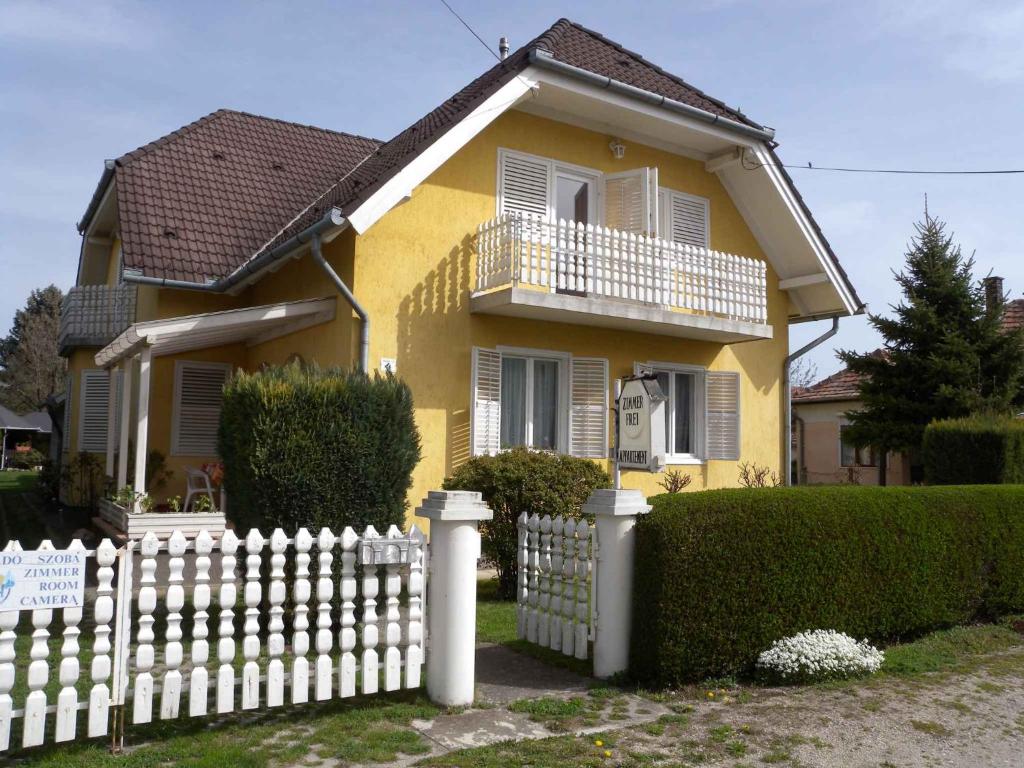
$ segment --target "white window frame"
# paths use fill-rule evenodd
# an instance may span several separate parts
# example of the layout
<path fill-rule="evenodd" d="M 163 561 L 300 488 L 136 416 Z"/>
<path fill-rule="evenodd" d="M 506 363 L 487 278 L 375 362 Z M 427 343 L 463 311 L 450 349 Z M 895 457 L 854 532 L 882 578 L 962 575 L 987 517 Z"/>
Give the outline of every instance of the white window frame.
<path fill-rule="evenodd" d="M 710 248 L 710 233 L 711 225 L 710 216 L 711 208 L 709 198 L 676 190 L 668 187 L 658 186 L 658 196 L 659 220 L 658 224 L 660 236 L 666 240 L 672 241 L 671 218 L 671 209 L 670 196 L 675 195 L 703 204 L 705 221 L 704 241 L 703 248 Z"/>
<path fill-rule="evenodd" d="M 558 401 L 555 406 L 558 419 L 555 453 L 569 455 L 571 448 L 569 441 L 569 421 L 571 405 L 571 394 L 569 378 L 569 369 L 572 353 L 540 349 L 497 345 L 494 349 L 501 354 L 502 358 L 518 358 L 527 360 L 525 393 L 526 397 L 525 410 L 525 420 L 526 424 L 525 439 L 526 446 L 532 450 L 545 450 L 532 448 L 531 444 L 533 436 L 533 368 L 532 361 L 538 359 L 554 361 L 558 363 Z M 509 450 L 500 447 L 499 441 L 499 450 Z M 501 384 L 504 386 L 504 376 Z"/>
<path fill-rule="evenodd" d="M 662 372 L 670 374 L 670 392 L 664 393 L 669 399 L 666 405 L 669 411 L 668 426 L 666 437 L 666 465 L 702 465 L 707 462 L 706 441 L 706 368 L 697 365 L 656 361 L 634 363 L 634 372 L 638 375 L 642 372 Z M 693 441 L 695 450 L 689 453 L 674 453 L 667 450 L 670 446 L 674 446 L 674 437 L 675 421 L 673 417 L 675 378 L 671 375 L 676 373 L 690 374 L 694 376 L 693 407 Z"/>
<path fill-rule="evenodd" d="M 591 224 L 598 225 L 603 224 L 603 186 L 601 182 L 603 175 L 599 170 L 560 161 L 556 159 L 501 147 L 499 146 L 497 156 L 497 187 L 495 215 L 500 217 L 503 207 L 503 187 L 504 159 L 508 156 L 545 164 L 548 169 L 547 177 L 548 187 L 546 191 L 547 205 L 547 221 L 555 222 L 557 182 L 557 175 L 561 173 L 586 181 L 591 184 L 592 193 L 590 203 L 592 218 Z"/>
<path fill-rule="evenodd" d="M 225 370 L 226 378 L 231 376 L 234 368 L 231 363 L 214 362 L 187 360 L 176 360 L 174 368 L 174 386 L 172 404 L 172 415 L 171 456 L 198 456 L 193 453 L 187 453 L 180 450 L 179 444 L 180 414 L 182 377 L 182 371 L 185 366 L 215 370 Z"/>

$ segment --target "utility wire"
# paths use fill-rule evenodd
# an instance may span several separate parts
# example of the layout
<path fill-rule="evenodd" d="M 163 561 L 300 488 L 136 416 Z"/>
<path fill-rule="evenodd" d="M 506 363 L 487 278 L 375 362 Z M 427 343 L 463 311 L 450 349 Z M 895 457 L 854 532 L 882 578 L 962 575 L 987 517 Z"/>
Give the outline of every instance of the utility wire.
<path fill-rule="evenodd" d="M 452 7 L 446 0 L 439 0 L 455 18 L 475 37 L 486 50 L 500 62 L 501 58 L 498 53 L 493 50 L 484 40 Z"/>
<path fill-rule="evenodd" d="M 899 169 L 856 168 L 816 166 L 809 162 L 805 165 L 753 163 L 749 165 L 744 159 L 743 166 L 746 170 L 753 170 L 770 165 L 788 169 L 873 174 L 931 175 L 993 175 L 1024 174 L 1024 169 L 961 170 L 933 170 Z"/>

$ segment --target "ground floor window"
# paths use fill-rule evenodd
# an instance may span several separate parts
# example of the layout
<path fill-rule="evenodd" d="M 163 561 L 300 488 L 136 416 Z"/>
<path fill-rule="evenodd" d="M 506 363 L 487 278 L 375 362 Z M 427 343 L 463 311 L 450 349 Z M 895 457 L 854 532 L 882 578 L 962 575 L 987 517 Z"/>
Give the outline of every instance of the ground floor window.
<path fill-rule="evenodd" d="M 501 448 L 524 446 L 544 450 L 559 450 L 559 417 L 562 407 L 560 400 L 561 376 L 561 360 L 541 357 L 502 355 L 501 393 Z"/>
<path fill-rule="evenodd" d="M 638 371 L 648 371 L 655 374 L 660 388 L 667 399 L 665 411 L 666 459 L 669 464 L 698 462 L 705 458 L 702 438 L 704 415 L 704 387 L 705 373 L 703 369 L 689 366 L 662 364 L 637 365 Z"/>
<path fill-rule="evenodd" d="M 842 467 L 877 467 L 879 463 L 879 458 L 874 447 L 857 447 L 844 436 L 849 425 L 840 425 L 840 458 Z"/>

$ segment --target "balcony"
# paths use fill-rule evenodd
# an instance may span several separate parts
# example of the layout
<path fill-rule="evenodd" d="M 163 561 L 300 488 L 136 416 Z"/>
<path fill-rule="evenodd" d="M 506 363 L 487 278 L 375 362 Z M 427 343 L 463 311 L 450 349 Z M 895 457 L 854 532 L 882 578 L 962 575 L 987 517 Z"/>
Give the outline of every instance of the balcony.
<path fill-rule="evenodd" d="M 110 286 L 104 285 L 73 286 L 62 302 L 59 335 L 59 348 L 62 355 L 76 347 L 103 347 L 135 321 L 136 287 L 131 285 Z"/>
<path fill-rule="evenodd" d="M 767 322 L 766 266 L 764 261 L 592 225 L 520 214 L 505 214 L 481 224 L 477 236 L 477 280 L 470 307 L 473 312 L 587 325 L 728 343 L 772 338 L 773 328 Z"/>

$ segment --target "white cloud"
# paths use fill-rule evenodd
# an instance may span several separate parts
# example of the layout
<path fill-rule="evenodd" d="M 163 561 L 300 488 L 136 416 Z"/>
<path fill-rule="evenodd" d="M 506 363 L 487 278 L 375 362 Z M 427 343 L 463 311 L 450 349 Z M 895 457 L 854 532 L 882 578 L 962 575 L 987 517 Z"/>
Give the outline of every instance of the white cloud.
<path fill-rule="evenodd" d="M 53 0 L 46 2 L 31 0 L 5 0 L 0 5 L 0 40 L 33 44 L 55 44 L 77 46 L 108 46 L 120 48 L 138 48 L 152 43 L 154 26 L 142 23 L 139 17 L 140 8 L 114 0 L 94 0 L 90 2 L 69 2 L 65 0 Z"/>

